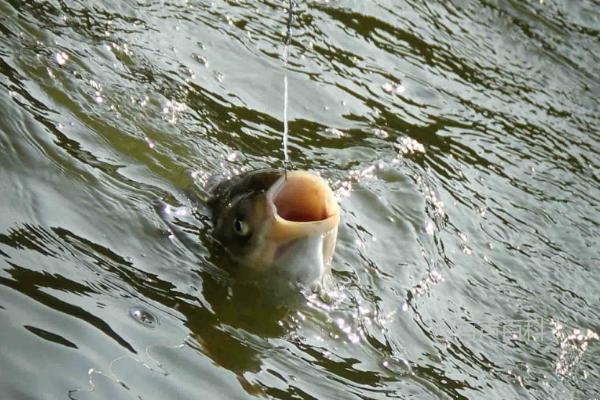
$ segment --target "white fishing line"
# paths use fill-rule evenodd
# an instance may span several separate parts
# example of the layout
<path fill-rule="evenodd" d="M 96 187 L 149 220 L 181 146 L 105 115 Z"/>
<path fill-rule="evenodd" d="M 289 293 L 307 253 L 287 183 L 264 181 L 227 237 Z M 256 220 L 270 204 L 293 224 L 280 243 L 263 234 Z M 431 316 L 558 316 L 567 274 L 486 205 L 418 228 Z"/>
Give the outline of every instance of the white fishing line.
<path fill-rule="evenodd" d="M 284 74 L 284 101 L 283 120 L 284 124 L 283 133 L 283 146 L 284 160 L 284 164 L 287 173 L 287 165 L 289 160 L 288 155 L 288 148 L 287 144 L 288 140 L 288 119 L 287 115 L 288 111 L 288 89 L 287 68 Z"/>
<path fill-rule="evenodd" d="M 282 57 L 283 61 L 284 77 L 283 76 L 284 86 L 284 96 L 283 119 L 283 135 L 282 139 L 283 143 L 284 169 L 285 175 L 287 180 L 287 169 L 289 161 L 288 148 L 288 139 L 289 135 L 288 122 L 288 85 L 287 68 L 289 49 L 289 45 L 292 33 L 293 11 L 293 0 L 289 1 L 287 28 L 286 37 L 285 39 Z"/>

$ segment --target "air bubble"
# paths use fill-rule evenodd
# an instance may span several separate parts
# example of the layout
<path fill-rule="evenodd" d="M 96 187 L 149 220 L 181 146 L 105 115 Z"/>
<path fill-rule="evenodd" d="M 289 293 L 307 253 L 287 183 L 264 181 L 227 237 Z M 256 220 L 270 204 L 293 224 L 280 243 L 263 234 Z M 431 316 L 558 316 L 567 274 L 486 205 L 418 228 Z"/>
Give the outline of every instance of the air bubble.
<path fill-rule="evenodd" d="M 150 328 L 154 328 L 158 324 L 158 320 L 156 316 L 144 307 L 138 306 L 134 306 L 129 311 L 129 315 L 135 320 L 139 323 L 145 326 Z"/>

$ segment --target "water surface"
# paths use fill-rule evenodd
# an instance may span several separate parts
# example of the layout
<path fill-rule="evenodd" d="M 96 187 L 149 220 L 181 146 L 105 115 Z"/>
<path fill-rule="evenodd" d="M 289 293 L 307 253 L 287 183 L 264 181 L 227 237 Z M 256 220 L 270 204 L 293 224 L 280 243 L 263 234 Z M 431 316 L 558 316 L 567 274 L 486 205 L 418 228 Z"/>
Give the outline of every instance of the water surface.
<path fill-rule="evenodd" d="M 88 399 L 303 398 L 595 399 L 600 397 L 599 154 L 599 3 L 595 1 L 384 1 L 300 1 L 297 6 L 287 68 L 289 91 L 289 156 L 294 167 L 316 171 L 329 180 L 341 199 L 342 219 L 330 285 L 323 292 L 282 294 L 244 282 L 211 240 L 209 214 L 202 201 L 202 188 L 212 179 L 255 168 L 282 166 L 283 82 L 282 46 L 285 34 L 286 3 L 266 1 L 89 1 L 0 1 L 0 188 L 0 386 L 6 398 Z"/>

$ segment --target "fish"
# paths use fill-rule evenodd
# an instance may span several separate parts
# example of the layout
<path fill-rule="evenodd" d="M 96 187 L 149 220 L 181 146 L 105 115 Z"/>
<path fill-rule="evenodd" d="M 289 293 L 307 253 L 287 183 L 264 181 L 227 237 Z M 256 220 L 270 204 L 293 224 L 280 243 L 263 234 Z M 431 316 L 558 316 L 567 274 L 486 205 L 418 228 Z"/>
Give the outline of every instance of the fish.
<path fill-rule="evenodd" d="M 213 188 L 208 205 L 212 212 L 213 237 L 218 241 L 235 264 L 251 270 L 277 275 L 295 283 L 309 285 L 319 283 L 330 268 L 334 253 L 340 216 L 340 208 L 330 187 L 324 179 L 307 171 L 295 170 L 284 172 L 274 169 L 260 169 L 242 173 L 219 183 Z"/>

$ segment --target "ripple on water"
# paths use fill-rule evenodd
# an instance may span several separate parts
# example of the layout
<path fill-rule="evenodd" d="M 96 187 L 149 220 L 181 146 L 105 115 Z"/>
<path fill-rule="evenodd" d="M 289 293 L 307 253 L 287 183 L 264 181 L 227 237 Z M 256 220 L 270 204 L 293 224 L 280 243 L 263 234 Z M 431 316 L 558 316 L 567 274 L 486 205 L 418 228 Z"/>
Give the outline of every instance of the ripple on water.
<path fill-rule="evenodd" d="M 74 398 L 196 398 L 201 391 L 206 397 L 335 398 L 411 397 L 418 398 L 598 398 L 598 247 L 598 120 L 597 5 L 587 1 L 501 2 L 394 1 L 362 2 L 312 1 L 297 4 L 287 66 L 289 154 L 293 167 L 314 170 L 330 181 L 343 210 L 331 281 L 319 292 L 284 296 L 241 280 L 210 236 L 210 216 L 202 203 L 214 181 L 251 168 L 281 166 L 284 86 L 281 56 L 286 16 L 283 3 L 260 2 L 9 2 L 0 0 L 0 153 L 2 200 L 0 204 L 0 328 L 3 340 L 1 386 L 9 398 L 64 397 L 69 387 Z M 525 335 L 526 322 L 542 324 L 551 336 Z"/>

